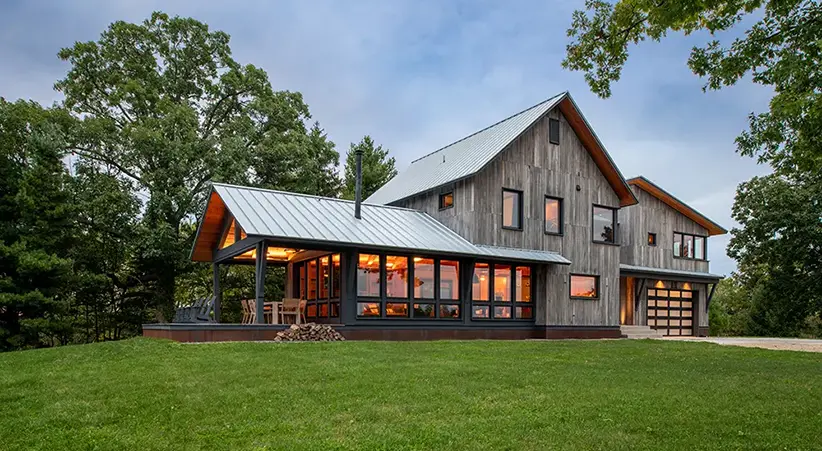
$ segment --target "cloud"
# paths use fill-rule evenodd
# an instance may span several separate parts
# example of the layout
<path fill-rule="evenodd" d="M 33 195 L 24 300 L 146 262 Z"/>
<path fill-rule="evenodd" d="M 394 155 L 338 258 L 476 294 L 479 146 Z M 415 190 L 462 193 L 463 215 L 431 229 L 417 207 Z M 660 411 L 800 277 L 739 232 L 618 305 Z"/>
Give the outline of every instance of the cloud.
<path fill-rule="evenodd" d="M 705 41 L 706 36 L 672 36 L 661 43 L 649 42 L 631 50 L 631 57 L 609 100 L 592 96 L 580 75 L 560 68 L 567 41 L 565 34 L 573 10 L 581 7 L 582 2 L 523 0 L 505 2 L 477 1 L 291 1 L 268 2 L 163 1 L 5 2 L 0 7 L 0 95 L 9 98 L 26 97 L 48 104 L 60 97 L 51 87 L 68 68 L 54 56 L 59 49 L 74 42 L 92 40 L 113 20 L 141 21 L 156 9 L 200 20 L 231 35 L 235 59 L 265 68 L 276 88 L 302 92 L 313 113 L 343 153 L 366 133 L 391 150 L 401 168 L 414 159 L 562 91 L 569 90 L 625 175 L 645 175 L 728 228 L 734 225 L 729 215 L 736 184 L 766 170 L 735 154 L 734 138 L 746 125 L 747 113 L 765 110 L 770 92 L 746 82 L 719 92 L 700 93 L 702 83 L 685 65 L 690 48 Z M 734 265 L 723 253 L 728 237 L 713 237 L 709 249 L 713 272 L 729 273 Z"/>

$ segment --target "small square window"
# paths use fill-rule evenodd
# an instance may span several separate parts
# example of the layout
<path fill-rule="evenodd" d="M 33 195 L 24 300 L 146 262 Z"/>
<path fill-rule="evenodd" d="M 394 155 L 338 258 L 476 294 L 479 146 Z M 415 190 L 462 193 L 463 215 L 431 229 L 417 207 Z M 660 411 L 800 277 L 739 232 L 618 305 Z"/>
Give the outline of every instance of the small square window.
<path fill-rule="evenodd" d="M 656 233 L 648 233 L 648 245 L 651 246 L 656 246 L 657 244 L 657 237 Z"/>
<path fill-rule="evenodd" d="M 448 193 L 443 193 L 439 195 L 439 210 L 447 209 L 453 207 L 454 203 L 454 196 L 453 192 L 446 192 Z"/>
<path fill-rule="evenodd" d="M 508 189 L 503 189 L 502 194 L 503 220 L 502 224 L 503 228 L 522 230 L 522 192 Z"/>
<path fill-rule="evenodd" d="M 549 142 L 552 144 L 560 144 L 560 124 L 559 120 L 551 118 L 549 121 Z"/>

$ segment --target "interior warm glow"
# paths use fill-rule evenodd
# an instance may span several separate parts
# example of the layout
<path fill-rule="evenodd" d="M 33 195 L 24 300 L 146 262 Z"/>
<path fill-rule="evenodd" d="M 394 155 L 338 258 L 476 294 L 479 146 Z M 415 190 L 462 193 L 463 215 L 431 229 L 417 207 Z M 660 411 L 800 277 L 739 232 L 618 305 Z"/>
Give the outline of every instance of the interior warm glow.
<path fill-rule="evenodd" d="M 268 247 L 266 255 L 268 261 L 275 260 L 286 261 L 291 259 L 299 250 L 287 248 Z M 252 249 L 234 258 L 243 260 L 252 259 L 256 259 L 256 249 Z"/>
<path fill-rule="evenodd" d="M 571 286 L 570 293 L 571 297 L 584 298 L 598 298 L 597 285 L 597 280 L 595 276 L 587 276 L 571 275 Z"/>
<path fill-rule="evenodd" d="M 660 280 L 656 282 L 655 287 L 658 288 L 664 288 L 666 287 L 664 282 Z"/>
<path fill-rule="evenodd" d="M 691 290 L 691 284 L 687 282 L 683 284 L 683 290 Z"/>

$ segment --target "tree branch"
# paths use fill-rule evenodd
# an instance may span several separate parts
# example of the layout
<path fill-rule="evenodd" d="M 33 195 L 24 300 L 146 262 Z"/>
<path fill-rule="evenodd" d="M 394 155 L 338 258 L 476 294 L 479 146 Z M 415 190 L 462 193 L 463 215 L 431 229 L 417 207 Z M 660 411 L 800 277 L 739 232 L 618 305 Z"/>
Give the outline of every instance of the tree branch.
<path fill-rule="evenodd" d="M 145 186 L 146 184 L 142 178 L 132 171 L 126 168 L 110 158 L 90 148 L 76 146 L 72 146 L 67 149 L 76 152 L 81 156 L 105 163 L 115 167 L 123 174 L 130 177 L 141 184 Z"/>

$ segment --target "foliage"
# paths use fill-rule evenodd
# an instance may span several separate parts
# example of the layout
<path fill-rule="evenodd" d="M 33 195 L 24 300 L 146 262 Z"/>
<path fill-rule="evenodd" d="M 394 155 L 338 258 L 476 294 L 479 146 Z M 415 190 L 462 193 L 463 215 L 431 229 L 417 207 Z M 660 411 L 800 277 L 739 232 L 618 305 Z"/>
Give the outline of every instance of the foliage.
<path fill-rule="evenodd" d="M 583 71 L 590 88 L 601 97 L 609 97 L 611 84 L 619 79 L 628 55 L 628 48 L 648 39 L 658 41 L 671 32 L 693 33 L 706 30 L 713 37 L 706 45 L 692 49 L 688 64 L 695 74 L 706 78 L 704 89 L 714 90 L 729 86 L 750 75 L 752 82 L 773 88 L 774 93 L 767 112 L 749 115 L 749 128 L 736 139 L 738 152 L 771 166 L 774 174 L 755 178 L 739 186 L 733 212 L 734 219 L 743 226 L 732 231 L 733 236 L 728 252 L 738 262 L 740 274 L 751 303 L 751 332 L 758 334 L 796 335 L 808 325 L 822 321 L 822 306 L 819 289 L 822 278 L 822 124 L 822 78 L 818 69 L 822 64 L 822 6 L 818 2 L 805 0 L 737 0 L 689 1 L 625 0 L 614 3 L 598 0 L 586 0 L 586 11 L 575 11 L 568 34 L 572 39 L 563 66 L 569 69 Z M 724 43 L 716 37 L 752 22 L 742 35 Z"/>
<path fill-rule="evenodd" d="M 0 354 L 0 384 L 6 389 L 0 411 L 0 441 L 5 449 L 266 449 L 494 449 L 624 449 L 643 450 L 740 449 L 818 449 L 819 413 L 822 409 L 822 362 L 817 354 L 656 340 L 479 341 L 459 342 L 355 342 L 286 344 L 256 343 L 218 343 L 200 346 L 146 339 L 133 340 Z"/>
<path fill-rule="evenodd" d="M 355 152 L 359 150 L 363 151 L 362 160 L 362 200 L 366 199 L 397 174 L 394 157 L 388 157 L 388 149 L 384 149 L 380 146 L 375 147 L 372 138 L 367 135 L 357 144 L 352 143 L 346 157 L 343 195 L 344 199 L 354 199 L 356 183 L 356 163 Z"/>
<path fill-rule="evenodd" d="M 710 336 L 740 336 L 749 335 L 751 305 L 749 299 L 749 294 L 744 285 L 739 281 L 738 276 L 733 275 L 720 281 L 717 286 L 710 305 L 709 318 Z"/>

